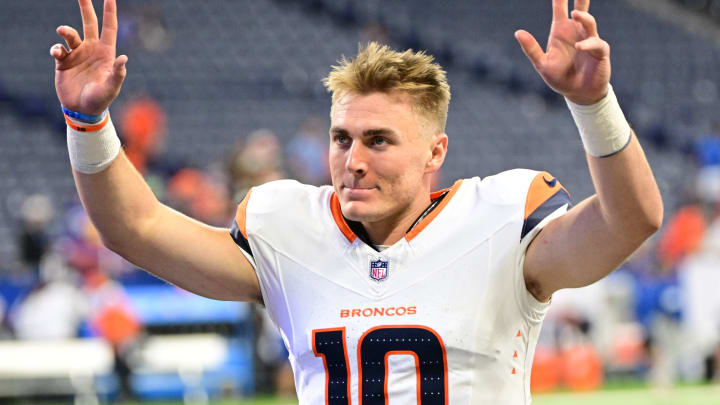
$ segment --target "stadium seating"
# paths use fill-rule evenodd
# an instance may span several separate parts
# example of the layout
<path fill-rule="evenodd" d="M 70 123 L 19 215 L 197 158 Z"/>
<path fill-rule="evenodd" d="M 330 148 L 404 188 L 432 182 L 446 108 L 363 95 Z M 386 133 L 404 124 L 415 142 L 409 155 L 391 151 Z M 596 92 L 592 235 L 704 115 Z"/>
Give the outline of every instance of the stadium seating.
<path fill-rule="evenodd" d="M 454 178 L 488 174 L 518 166 L 548 169 L 561 179 L 577 201 L 593 192 L 572 121 L 557 96 L 549 105 L 546 91 L 511 35 L 516 28 L 525 28 L 544 40 L 551 12 L 545 3 L 520 1 L 496 2 L 378 2 L 290 1 L 196 2 L 156 1 L 151 4 L 135 0 L 121 3 L 121 24 L 132 27 L 148 19 L 166 31 L 164 48 L 151 49 L 138 45 L 132 29 L 118 51 L 130 54 L 129 75 L 115 112 L 135 94 L 150 93 L 168 112 L 169 126 L 165 150 L 168 158 L 204 167 L 221 161 L 229 146 L 256 128 L 267 127 L 284 139 L 289 139 L 303 119 L 311 115 L 327 117 L 329 101 L 319 81 L 340 54 L 351 55 L 363 38 L 362 27 L 373 20 L 388 25 L 393 42 L 401 46 L 409 41 L 446 57 L 453 94 L 448 126 L 451 153 L 443 171 L 446 185 Z M 713 83 L 720 83 L 720 53 L 710 42 L 697 40 L 684 30 L 628 7 L 622 0 L 592 3 L 603 34 L 613 46 L 614 84 L 629 117 L 641 135 L 658 126 L 683 141 L 706 131 L 714 115 Z M 3 92 L 16 100 L 4 103 L 0 148 L 7 156 L 0 163 L 10 175 L 2 180 L 1 190 L 12 203 L 21 194 L 42 191 L 50 193 L 62 205 L 72 198 L 73 190 L 66 162 L 52 82 L 52 62 L 46 50 L 59 39 L 53 29 L 63 23 L 80 27 L 80 17 L 74 4 L 45 0 L 29 4 L 10 2 L 0 20 L 6 26 L 30 27 L 15 41 L 2 41 L 0 52 L 9 56 L 0 75 Z M 674 163 L 654 165 L 663 191 L 677 188 L 686 165 L 678 152 L 660 149 L 645 141 L 652 162 L 669 161 Z M 14 258 L 12 209 L 0 213 L 0 252 L 5 257 Z M 29 138 L 26 119 L 37 121 Z M 676 198 L 670 193 L 664 193 L 671 208 Z M 18 264 L 10 258 L 11 268 Z"/>

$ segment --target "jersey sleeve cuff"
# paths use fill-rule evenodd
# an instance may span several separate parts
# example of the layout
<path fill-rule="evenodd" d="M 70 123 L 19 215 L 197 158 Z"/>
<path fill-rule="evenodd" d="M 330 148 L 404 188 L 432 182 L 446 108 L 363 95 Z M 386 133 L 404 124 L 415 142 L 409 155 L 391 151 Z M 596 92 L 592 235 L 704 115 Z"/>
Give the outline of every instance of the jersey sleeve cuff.
<path fill-rule="evenodd" d="M 248 239 L 244 236 L 235 220 L 234 219 L 230 229 L 230 234 L 236 244 L 241 250 L 253 267 L 256 268 L 253 254 Z"/>
<path fill-rule="evenodd" d="M 528 319 L 534 323 L 538 323 L 542 321 L 550 305 L 551 301 L 543 302 L 537 300 L 527 288 L 524 276 L 524 265 L 527 249 L 532 241 L 548 223 L 566 213 L 570 205 L 569 202 L 555 208 L 553 211 L 544 214 L 542 219 L 528 230 L 522 237 L 518 252 L 515 287 L 517 300 L 521 310 Z"/>

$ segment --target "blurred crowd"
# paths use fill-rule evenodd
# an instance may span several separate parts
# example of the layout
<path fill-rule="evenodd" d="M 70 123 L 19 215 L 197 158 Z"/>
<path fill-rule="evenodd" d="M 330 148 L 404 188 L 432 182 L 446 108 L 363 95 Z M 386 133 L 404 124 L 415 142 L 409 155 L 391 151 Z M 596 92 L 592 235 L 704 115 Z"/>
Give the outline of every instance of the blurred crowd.
<path fill-rule="evenodd" d="M 112 344 L 127 396 L 132 395 L 127 382 L 128 360 L 124 354 L 137 341 L 142 329 L 123 290 L 124 285 L 160 282 L 105 248 L 79 201 L 59 213 L 47 195 L 37 194 L 28 197 L 22 204 L 21 223 L 17 237 L 24 269 L 0 282 L 0 339 L 61 339 L 96 336 L 104 338 Z M 211 225 L 228 227 L 234 216 L 236 206 L 251 187 L 276 179 L 293 178 L 309 184 L 328 184 L 326 123 L 321 119 L 309 116 L 285 146 L 271 130 L 257 129 L 243 135 L 222 159 L 222 164 L 204 168 L 167 160 L 163 154 L 163 142 L 166 130 L 164 110 L 149 96 L 139 96 L 124 106 L 116 120 L 126 154 L 162 202 L 183 213 Z M 294 396 L 292 373 L 287 362 L 287 353 L 263 309 L 256 307 L 257 350 L 257 388 L 261 391 L 277 390 Z"/>
<path fill-rule="evenodd" d="M 694 179 L 684 191 L 686 203 L 673 212 L 666 213 L 665 226 L 612 275 L 586 289 L 561 291 L 555 295 L 536 353 L 533 388 L 537 391 L 566 387 L 584 389 L 599 387 L 608 379 L 646 380 L 658 387 L 670 387 L 677 381 L 706 381 L 720 378 L 720 295 L 715 291 L 720 282 L 720 221 L 717 214 L 720 201 L 720 125 L 695 143 L 689 152 L 698 164 Z M 18 238 L 24 270 L 5 279 L 18 288 L 10 289 L 7 282 L 0 283 L 0 339 L 54 339 L 99 336 L 110 342 L 116 353 L 116 367 L 126 394 L 131 395 L 127 377 L 132 359 L 127 356 L 144 332 L 124 292 L 124 285 L 159 282 L 104 248 L 79 201 L 67 209 L 54 206 L 48 197 L 41 194 L 28 197 L 23 204 Z M 116 117 L 125 152 L 162 202 L 192 217 L 216 226 L 229 226 L 236 206 L 251 187 L 286 177 L 315 185 L 330 184 L 327 162 L 327 121 L 317 117 L 307 117 L 287 143 L 267 128 L 240 134 L 238 142 L 213 167 L 198 167 L 167 159 L 162 152 L 167 123 L 164 110 L 150 96 L 142 95 L 125 104 Z M 256 381 L 259 392 L 275 391 L 294 396 L 293 379 L 282 343 L 262 308 L 256 307 Z"/>

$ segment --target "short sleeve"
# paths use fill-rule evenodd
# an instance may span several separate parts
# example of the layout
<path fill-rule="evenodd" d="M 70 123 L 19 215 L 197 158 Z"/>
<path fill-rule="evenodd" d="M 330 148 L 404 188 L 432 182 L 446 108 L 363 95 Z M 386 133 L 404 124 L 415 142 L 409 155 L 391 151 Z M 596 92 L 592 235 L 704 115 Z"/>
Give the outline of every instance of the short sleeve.
<path fill-rule="evenodd" d="M 567 191 L 554 176 L 547 172 L 540 172 L 533 179 L 529 186 L 525 203 L 522 231 L 520 236 L 522 244 L 528 244 L 547 223 L 551 220 L 564 214 L 571 206 L 569 193 Z"/>
<path fill-rule="evenodd" d="M 531 242 L 550 221 L 565 214 L 571 205 L 569 194 L 556 178 L 547 172 L 538 172 L 531 182 L 527 193 L 524 210 L 523 222 L 517 258 L 516 287 L 521 308 L 532 322 L 540 322 L 549 308 L 549 302 L 540 302 L 527 290 L 523 274 L 523 270 L 526 251 Z"/>

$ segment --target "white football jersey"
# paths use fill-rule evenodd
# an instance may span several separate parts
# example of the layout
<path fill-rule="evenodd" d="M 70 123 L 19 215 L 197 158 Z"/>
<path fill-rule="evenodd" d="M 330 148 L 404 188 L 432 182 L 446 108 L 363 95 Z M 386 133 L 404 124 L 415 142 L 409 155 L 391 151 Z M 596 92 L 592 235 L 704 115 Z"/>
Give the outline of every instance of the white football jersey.
<path fill-rule="evenodd" d="M 381 252 L 362 241 L 344 218 L 332 186 L 315 187 L 288 180 L 272 182 L 252 189 L 239 206 L 231 234 L 255 267 L 266 306 L 289 351 L 300 405 L 392 404 L 514 405 L 530 403 L 530 372 L 536 342 L 548 304 L 537 301 L 526 289 L 522 270 L 525 250 L 532 239 L 548 221 L 567 212 L 570 197 L 557 180 L 546 172 L 516 169 L 490 177 L 459 180 L 450 188 L 430 195 L 439 204 L 399 241 Z"/>

